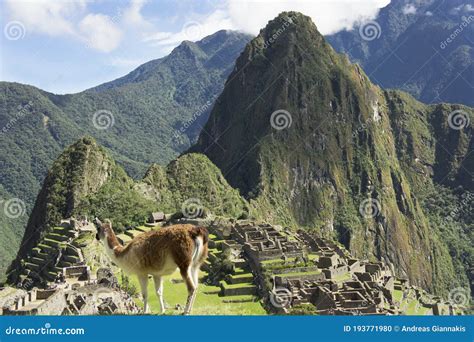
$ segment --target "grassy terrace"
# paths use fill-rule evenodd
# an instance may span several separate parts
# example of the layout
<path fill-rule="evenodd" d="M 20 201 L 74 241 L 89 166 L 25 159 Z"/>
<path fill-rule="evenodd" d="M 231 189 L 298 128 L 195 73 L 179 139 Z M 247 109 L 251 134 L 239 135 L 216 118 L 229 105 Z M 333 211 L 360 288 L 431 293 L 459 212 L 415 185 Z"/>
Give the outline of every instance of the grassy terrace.
<path fill-rule="evenodd" d="M 352 278 L 349 272 L 347 272 L 339 276 L 333 278 L 332 280 L 336 282 L 340 282 L 347 281 L 351 279 L 352 279 Z"/>
<path fill-rule="evenodd" d="M 198 292 L 192 314 L 197 315 L 265 315 L 266 312 L 259 302 L 250 301 L 238 302 L 234 302 L 240 300 L 250 300 L 253 296 L 241 296 L 221 297 L 217 294 L 221 289 L 217 286 L 213 286 L 202 283 L 202 279 L 206 273 L 201 272 L 201 282 L 198 288 Z M 177 283 L 172 283 L 171 279 L 181 279 L 179 273 L 164 277 L 164 297 L 165 301 L 168 305 L 166 312 L 167 315 L 175 315 L 180 313 L 174 308 L 177 303 L 184 307 L 187 296 L 186 286 L 183 282 Z M 159 303 L 155 291 L 153 282 L 150 278 L 148 289 L 149 293 L 149 302 L 151 307 L 152 313 L 159 313 Z M 132 276 L 129 281 L 139 289 L 137 278 Z M 143 306 L 141 299 L 136 298 L 136 301 L 139 306 Z M 224 302 L 231 300 L 232 302 Z"/>
<path fill-rule="evenodd" d="M 225 281 L 221 281 L 221 284 L 227 289 L 233 289 L 249 287 L 253 287 L 254 285 L 254 284 L 250 282 L 246 283 L 242 283 L 232 284 L 226 283 Z"/>
<path fill-rule="evenodd" d="M 285 265 L 285 264 L 282 259 L 278 258 L 280 259 L 273 259 L 261 261 L 262 266 L 265 267 L 277 265 Z M 309 254 L 308 257 L 309 261 L 315 261 L 319 260 L 319 256 L 315 254 Z M 287 260 L 286 264 L 287 266 L 291 266 L 291 263 L 294 263 L 295 259 L 294 257 L 288 257 Z"/>
<path fill-rule="evenodd" d="M 392 293 L 393 300 L 399 302 L 400 304 L 403 298 L 403 291 L 399 290 L 394 290 Z"/>
<path fill-rule="evenodd" d="M 232 275 L 232 278 L 235 279 L 245 278 L 249 277 L 253 277 L 252 273 L 248 272 L 246 273 L 241 273 Z"/>
<path fill-rule="evenodd" d="M 292 273 L 276 274 L 276 276 L 284 277 L 299 276 L 317 275 L 321 273 L 321 271 L 319 270 L 315 271 L 307 272 L 296 272 Z"/>
<path fill-rule="evenodd" d="M 201 270 L 200 275 L 200 283 L 192 314 L 197 315 L 266 315 L 266 311 L 253 295 L 220 296 L 221 288 L 218 286 L 208 285 L 202 282 L 207 273 Z M 180 304 L 184 309 L 187 297 L 187 289 L 178 271 L 173 274 L 164 278 L 164 299 L 168 306 L 165 314 L 170 315 L 176 315 L 182 313 L 175 310 L 176 304 Z M 149 301 L 152 313 L 157 314 L 160 312 L 158 299 L 156 295 L 153 279 L 149 279 L 148 287 Z M 143 307 L 138 279 L 134 276 L 129 277 L 130 282 L 137 290 L 138 296 L 134 299 L 138 305 Z M 234 278 L 249 276 L 249 272 L 237 267 L 235 269 Z M 225 288 L 238 288 L 254 286 L 252 283 L 234 284 L 229 284 L 225 283 Z M 220 254 L 220 250 L 217 248 L 211 248 L 208 253 Z M 140 229 L 151 230 L 148 227 L 140 227 L 132 232 L 136 234 Z M 124 234 L 120 234 L 119 237 L 125 237 L 125 241 L 129 241 L 130 237 Z M 214 239 L 215 243 L 220 242 L 215 240 L 217 237 L 210 233 L 210 239 Z M 115 276 L 121 281 L 120 272 Z M 172 282 L 178 280 L 180 282 Z"/>

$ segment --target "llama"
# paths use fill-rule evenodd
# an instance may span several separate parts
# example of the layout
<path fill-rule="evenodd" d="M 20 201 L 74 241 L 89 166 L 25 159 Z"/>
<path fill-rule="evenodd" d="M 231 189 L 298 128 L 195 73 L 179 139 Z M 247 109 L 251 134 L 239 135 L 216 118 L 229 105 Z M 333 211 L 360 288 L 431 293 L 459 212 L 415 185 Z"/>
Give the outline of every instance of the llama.
<path fill-rule="evenodd" d="M 187 288 L 188 294 L 184 315 L 191 313 L 197 290 L 199 269 L 207 257 L 208 249 L 208 233 L 206 228 L 187 224 L 178 224 L 143 233 L 137 236 L 124 246 L 118 240 L 112 228 L 111 222 L 107 220 L 103 223 L 96 219 L 98 230 L 96 238 L 103 243 L 107 254 L 116 265 L 122 269 L 125 273 L 137 275 L 143 297 L 145 314 L 149 312 L 147 284 L 148 286 L 148 275 L 153 275 L 155 286 L 160 305 L 162 315 L 165 310 L 163 295 L 163 276 L 173 274 L 178 268 Z"/>

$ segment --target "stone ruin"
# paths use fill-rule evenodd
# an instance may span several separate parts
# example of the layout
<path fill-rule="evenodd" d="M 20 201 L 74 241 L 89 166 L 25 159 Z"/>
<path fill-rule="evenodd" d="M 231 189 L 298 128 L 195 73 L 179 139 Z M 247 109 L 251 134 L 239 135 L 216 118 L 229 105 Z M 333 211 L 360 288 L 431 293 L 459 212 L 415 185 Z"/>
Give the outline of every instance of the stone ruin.
<path fill-rule="evenodd" d="M 243 246 L 243 250 L 248 258 L 253 262 L 257 264 L 261 261 L 289 257 L 303 257 L 303 246 L 297 241 L 291 241 L 288 235 L 284 234 L 280 229 L 268 224 L 257 224 L 243 221 L 245 222 L 237 223 L 231 233 L 231 239 L 232 239 Z"/>
<path fill-rule="evenodd" d="M 331 241 L 310 234 L 301 229 L 295 234 L 278 226 L 244 220 L 233 223 L 216 220 L 210 227 L 210 231 L 217 236 L 223 249 L 230 249 L 235 261 L 247 262 L 251 269 L 260 295 L 268 300 L 278 291 L 284 290 L 285 295 L 291 298 L 284 306 L 276 307 L 269 306 L 268 309 L 281 313 L 288 312 L 295 306 L 308 304 L 313 305 L 316 313 L 326 315 L 374 315 L 401 314 L 401 309 L 393 297 L 394 290 L 405 292 L 413 287 L 408 284 L 408 280 L 396 278 L 392 273 L 390 267 L 381 261 L 375 262 L 353 258 L 345 248 Z M 425 301 L 420 300 L 423 306 L 432 310 L 433 315 L 454 311 L 451 305 L 444 309 L 437 300 Z M 271 270 L 271 281 L 273 289 L 266 288 L 265 283 L 268 277 L 264 273 L 265 263 L 280 259 L 279 268 Z M 311 261 L 308 257 L 308 253 L 316 257 Z M 417 294 L 417 298 L 423 297 Z"/>
<path fill-rule="evenodd" d="M 24 291 L 9 302 L 3 303 L 2 314 L 7 315 L 77 315 L 132 314 L 140 313 L 140 309 L 136 305 L 132 298 L 124 291 L 119 288 L 117 281 L 111 270 L 103 268 L 98 270 L 96 279 L 89 278 L 90 272 L 87 265 L 78 267 L 65 268 L 64 273 L 64 282 L 51 284 L 45 289 L 34 288 L 28 291 Z"/>

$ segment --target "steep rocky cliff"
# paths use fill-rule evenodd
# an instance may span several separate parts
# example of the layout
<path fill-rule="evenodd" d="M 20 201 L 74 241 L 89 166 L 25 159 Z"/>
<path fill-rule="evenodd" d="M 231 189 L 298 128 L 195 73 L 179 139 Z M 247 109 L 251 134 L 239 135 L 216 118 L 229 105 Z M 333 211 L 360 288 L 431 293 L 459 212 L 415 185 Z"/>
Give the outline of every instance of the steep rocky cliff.
<path fill-rule="evenodd" d="M 96 192 L 112 178 L 121 172 L 125 174 L 106 153 L 104 149 L 96 144 L 92 138 L 84 137 L 66 149 L 54 163 L 47 175 L 28 221 L 17 256 L 11 267 L 13 271 L 21 270 L 21 262 L 31 250 L 55 225 L 59 225 L 61 219 L 70 217 L 76 208 L 84 198 Z M 11 272 L 10 282 L 18 272 Z"/>
<path fill-rule="evenodd" d="M 456 277 L 448 249 L 429 222 L 417 197 L 417 191 L 436 179 L 445 184 L 461 184 L 472 189 L 472 179 L 467 168 L 472 164 L 472 131 L 470 125 L 452 130 L 448 125 L 448 117 L 454 110 L 468 121 L 474 113 L 469 107 L 454 105 L 425 106 L 406 94 L 385 91 L 372 84 L 359 66 L 351 64 L 345 57 L 336 53 L 324 39 L 309 18 L 298 13 L 283 13 L 271 22 L 247 46 L 237 61 L 196 145 L 190 151 L 204 153 L 221 169 L 226 179 L 250 201 L 252 214 L 278 223 L 305 226 L 336 238 L 358 256 L 386 260 L 400 275 L 409 277 L 412 282 L 432 290 L 445 291 Z M 465 274 L 459 281 L 466 282 Z"/>
<path fill-rule="evenodd" d="M 54 236 L 61 241 L 62 237 L 54 235 L 61 220 L 71 217 L 97 217 L 111 219 L 117 232 L 132 226 L 144 223 L 150 213 L 158 210 L 194 217 L 208 213 L 237 218 L 248 214 L 248 204 L 235 189 L 231 188 L 217 167 L 204 155 L 190 154 L 183 156 L 172 162 L 165 168 L 155 165 L 151 166 L 142 181 L 134 182 L 110 156 L 108 152 L 89 137 L 84 137 L 65 149 L 49 171 L 30 217 L 17 255 L 9 270 L 8 281 L 12 284 L 17 284 L 22 280 L 20 275 L 26 275 L 30 265 L 24 260 L 30 260 L 36 249 L 44 243 L 44 237 Z M 37 276 L 35 281 L 40 282 L 42 277 Z"/>

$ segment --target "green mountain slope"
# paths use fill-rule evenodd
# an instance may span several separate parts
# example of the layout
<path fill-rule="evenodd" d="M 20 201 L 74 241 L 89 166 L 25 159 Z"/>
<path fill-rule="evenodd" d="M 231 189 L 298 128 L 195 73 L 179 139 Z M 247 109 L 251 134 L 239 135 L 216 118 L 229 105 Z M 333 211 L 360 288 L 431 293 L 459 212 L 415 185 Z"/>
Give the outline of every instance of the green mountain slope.
<path fill-rule="evenodd" d="M 392 0 L 390 4 L 381 10 L 375 21 L 363 23 L 348 31 L 342 31 L 327 37 L 328 40 L 337 51 L 348 54 L 351 60 L 360 63 L 371 80 L 385 88 L 397 88 L 408 92 L 425 103 L 451 102 L 474 106 L 473 88 L 474 84 L 474 47 L 473 39 L 474 31 L 472 23 L 474 19 L 472 8 L 473 4 L 463 0 L 424 0 L 415 2 L 407 0 Z"/>
<path fill-rule="evenodd" d="M 194 154 L 182 156 L 163 168 L 155 164 L 150 167 L 144 179 L 136 182 L 127 175 L 123 168 L 114 161 L 108 152 L 91 137 L 84 137 L 65 149 L 53 164 L 44 182 L 28 221 L 16 258 L 9 268 L 8 281 L 12 284 L 18 284 L 28 273 L 28 265 L 24 262 L 35 255 L 34 249 L 40 246 L 44 237 L 53 232 L 63 219 L 71 217 L 93 217 L 108 218 L 112 220 L 116 229 L 121 231 L 128 227 L 144 223 L 150 213 L 159 210 L 175 213 L 180 212 L 184 215 L 198 215 L 207 212 L 237 218 L 248 212 L 248 204 L 240 196 L 237 190 L 231 188 L 217 167 L 212 164 L 206 156 Z M 32 277 L 33 281 L 40 283 L 41 277 Z M 6 231 L 6 237 L 11 238 L 13 232 Z M 2 267 L 6 266 L 7 260 L 2 258 Z M 13 245 L 9 252 L 17 252 Z"/>
<path fill-rule="evenodd" d="M 31 212 L 34 202 L 48 169 L 64 148 L 84 134 L 89 134 L 110 150 L 114 158 L 132 177 L 141 177 L 151 163 L 166 164 L 189 146 L 196 138 L 201 126 L 205 123 L 214 100 L 221 91 L 225 80 L 232 69 L 236 58 L 250 38 L 245 34 L 229 31 L 220 31 L 196 43 L 185 41 L 166 57 L 148 62 L 124 77 L 77 94 L 65 95 L 55 95 L 33 87 L 16 83 L 0 82 L 0 150 L 9 152 L 0 155 L 0 183 L 5 193 L 2 198 L 18 198 L 25 202 L 27 213 Z M 26 222 L 27 215 L 15 220 L 7 220 L 0 236 L 0 248 L 9 244 L 17 245 L 20 240 L 11 241 L 3 231 L 13 232 L 15 236 L 21 236 Z M 15 256 L 8 251 L 0 253 L 6 264 Z"/>
<path fill-rule="evenodd" d="M 412 282 L 437 292 L 444 292 L 455 283 L 467 283 L 466 273 L 456 274 L 449 248 L 436 228 L 430 224 L 418 195 L 418 190 L 433 186 L 433 179 L 445 185 L 461 185 L 472 190 L 473 184 L 467 168 L 472 164 L 472 127 L 455 130 L 448 128 L 447 117 L 455 109 L 472 122 L 473 110 L 469 107 L 454 105 L 425 106 L 404 93 L 384 91 L 371 83 L 361 68 L 335 52 L 319 33 L 309 18 L 297 13 L 282 13 L 247 45 L 216 104 L 196 145 L 190 151 L 204 153 L 220 168 L 228 181 L 250 200 L 251 214 L 274 222 L 315 229 L 324 235 L 335 237 L 359 257 L 383 259 L 401 275 L 409 277 Z"/>

